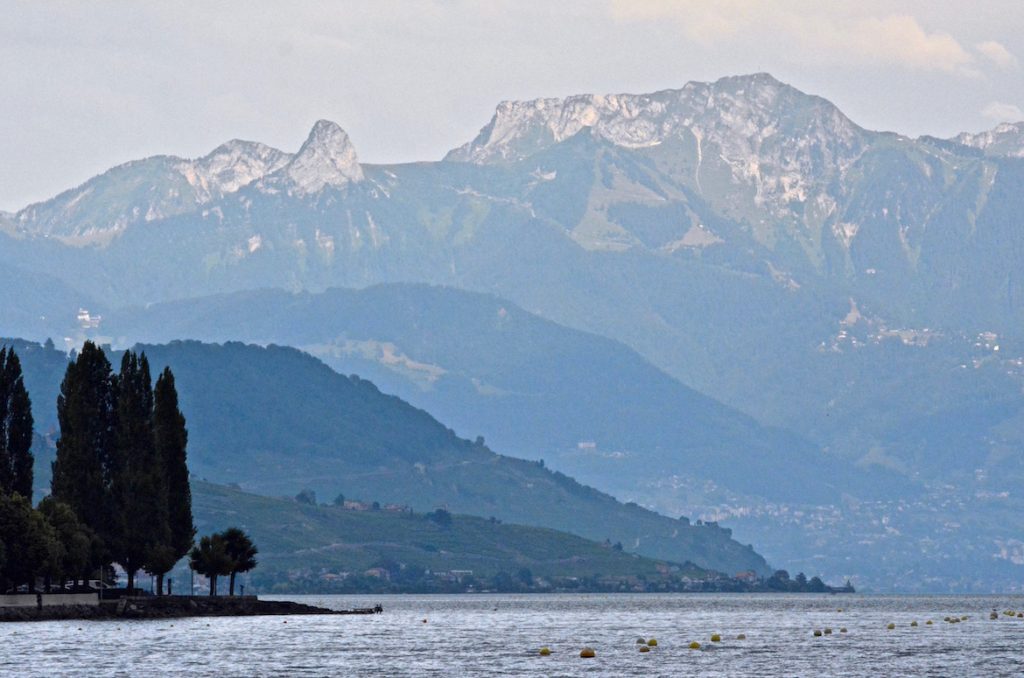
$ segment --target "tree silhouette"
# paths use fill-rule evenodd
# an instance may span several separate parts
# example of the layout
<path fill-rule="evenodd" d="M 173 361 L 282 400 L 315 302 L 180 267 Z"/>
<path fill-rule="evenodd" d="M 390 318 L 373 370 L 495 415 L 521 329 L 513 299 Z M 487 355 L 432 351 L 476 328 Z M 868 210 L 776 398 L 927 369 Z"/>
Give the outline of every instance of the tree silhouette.
<path fill-rule="evenodd" d="M 153 395 L 152 427 L 157 461 L 163 480 L 164 499 L 166 507 L 163 513 L 167 522 L 164 541 L 151 548 L 147 559 L 146 570 L 157 577 L 157 593 L 162 596 L 164 576 L 178 560 L 188 554 L 194 543 L 195 530 L 193 520 L 187 461 L 187 436 L 186 421 L 179 408 L 174 376 L 169 367 L 165 367 L 157 380 Z"/>
<path fill-rule="evenodd" d="M 210 596 L 217 596 L 217 580 L 219 576 L 231 574 L 233 562 L 227 551 L 223 536 L 220 533 L 201 537 L 199 544 L 193 548 L 190 554 L 190 565 L 197 573 L 207 576 L 210 582 Z"/>
<path fill-rule="evenodd" d="M 163 469 L 156 453 L 152 423 L 153 401 L 152 384 L 146 356 L 128 351 L 124 354 L 117 382 L 117 405 L 116 446 L 111 485 L 112 504 L 114 508 L 112 537 L 108 543 L 115 561 L 121 565 L 127 574 L 129 590 L 134 588 L 135 573 L 143 567 L 154 549 L 168 541 L 167 500 Z"/>
<path fill-rule="evenodd" d="M 235 580 L 238 573 L 251 571 L 257 564 L 256 557 L 258 550 L 251 539 L 245 532 L 238 528 L 233 527 L 227 529 L 220 535 L 224 542 L 226 550 L 231 561 L 229 591 L 229 595 L 234 596 Z"/>
<path fill-rule="evenodd" d="M 31 452 L 33 425 L 30 400 L 24 384 L 20 360 L 13 349 L 0 348 L 0 492 L 16 492 L 27 498 L 31 498 L 33 489 L 33 456 Z"/>
<path fill-rule="evenodd" d="M 92 342 L 85 342 L 81 352 L 67 367 L 57 402 L 57 414 L 61 434 L 58 440 L 51 485 L 51 495 L 69 505 L 82 522 L 91 528 L 107 543 L 112 535 L 113 515 L 110 492 L 116 431 L 116 398 L 115 379 L 105 353 Z"/>

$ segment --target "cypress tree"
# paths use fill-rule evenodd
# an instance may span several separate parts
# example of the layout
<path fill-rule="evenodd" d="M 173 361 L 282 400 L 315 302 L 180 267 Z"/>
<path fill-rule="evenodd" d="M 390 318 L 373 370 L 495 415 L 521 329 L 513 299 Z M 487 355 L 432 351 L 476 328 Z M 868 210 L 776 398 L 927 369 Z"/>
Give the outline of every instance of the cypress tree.
<path fill-rule="evenodd" d="M 86 342 L 74 361 L 68 365 L 57 402 L 57 412 L 61 435 L 57 442 L 51 487 L 52 496 L 68 505 L 85 525 L 94 530 L 107 546 L 113 541 L 113 511 L 110 490 L 113 475 L 116 437 L 116 400 L 115 379 L 105 353 L 92 342 Z"/>
<path fill-rule="evenodd" d="M 6 368 L 8 347 L 4 346 L 0 348 L 0 493 L 10 493 L 13 484 L 12 461 L 7 443 L 7 437 L 9 398 L 10 388 L 7 382 Z"/>
<path fill-rule="evenodd" d="M 33 456 L 31 452 L 33 424 L 30 399 L 24 385 L 20 361 L 13 349 L 0 348 L 0 492 L 9 493 L 16 492 L 29 499 L 32 495 L 32 474 Z"/>
<path fill-rule="evenodd" d="M 111 544 L 113 559 L 121 565 L 127 573 L 129 590 L 134 588 L 135 573 L 144 566 L 153 549 L 167 541 L 167 502 L 162 467 L 157 457 L 153 431 L 153 395 L 148 362 L 144 354 L 140 356 L 128 350 L 123 357 L 120 374 L 117 379 L 117 424 L 116 428 L 114 470 L 112 475 L 111 492 L 114 509 L 114 534 Z"/>
<path fill-rule="evenodd" d="M 157 593 L 163 595 L 163 577 L 178 560 L 189 553 L 193 544 L 195 531 L 191 506 L 191 496 L 187 463 L 187 432 L 185 419 L 179 408 L 174 376 L 169 367 L 165 368 L 157 380 L 154 393 L 153 430 L 157 459 L 162 468 L 167 508 L 167 521 L 166 542 L 153 550 L 146 569 L 157 576 Z"/>

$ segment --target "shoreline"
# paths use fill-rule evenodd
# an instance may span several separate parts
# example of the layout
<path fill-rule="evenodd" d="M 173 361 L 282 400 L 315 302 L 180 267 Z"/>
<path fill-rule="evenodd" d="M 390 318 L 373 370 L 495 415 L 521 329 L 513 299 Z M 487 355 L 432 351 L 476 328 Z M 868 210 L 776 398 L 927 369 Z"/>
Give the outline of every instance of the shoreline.
<path fill-rule="evenodd" d="M 135 597 L 112 601 L 104 601 L 97 605 L 55 605 L 41 607 L 0 607 L 0 622 L 16 622 L 62 620 L 161 619 L 196 617 L 294 615 L 351 615 L 374 614 L 374 609 L 333 610 L 288 600 L 261 600 L 254 596 L 214 597 L 199 596 L 164 596 L 160 597 Z"/>

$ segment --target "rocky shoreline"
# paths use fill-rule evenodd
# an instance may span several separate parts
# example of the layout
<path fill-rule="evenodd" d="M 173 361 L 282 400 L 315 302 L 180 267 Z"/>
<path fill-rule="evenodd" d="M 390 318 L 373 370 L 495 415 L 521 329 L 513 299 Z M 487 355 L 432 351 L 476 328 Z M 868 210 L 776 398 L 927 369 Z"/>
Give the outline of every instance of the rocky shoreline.
<path fill-rule="evenodd" d="M 274 601 L 260 600 L 254 596 L 212 597 L 163 596 L 130 598 L 114 601 L 104 601 L 99 605 L 64 605 L 36 607 L 0 607 L 0 621 L 92 620 L 115 619 L 153 619 L 197 617 L 278 615 L 315 615 L 372 614 L 374 610 L 332 610 L 290 601 Z"/>

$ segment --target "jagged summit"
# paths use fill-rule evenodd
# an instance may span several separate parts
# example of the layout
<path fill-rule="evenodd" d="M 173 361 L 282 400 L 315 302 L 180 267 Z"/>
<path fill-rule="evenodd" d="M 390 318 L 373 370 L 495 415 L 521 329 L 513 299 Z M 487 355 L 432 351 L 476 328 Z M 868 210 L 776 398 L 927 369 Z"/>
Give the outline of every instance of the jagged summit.
<path fill-rule="evenodd" d="M 575 95 L 564 99 L 548 98 L 525 101 L 503 101 L 490 122 L 473 141 L 450 152 L 445 160 L 481 163 L 519 160 L 588 128 L 601 138 L 623 147 L 636 148 L 659 145 L 669 137 L 690 133 L 699 138 L 717 132 L 740 136 L 766 137 L 775 134 L 797 135 L 815 131 L 815 127 L 827 127 L 843 141 L 853 144 L 861 130 L 828 101 L 804 93 L 779 81 L 766 72 L 749 75 L 725 77 L 713 83 L 691 82 L 682 87 L 647 94 Z"/>
<path fill-rule="evenodd" d="M 180 171 L 199 193 L 200 199 L 216 197 L 233 192 L 285 166 L 291 160 L 292 155 L 261 143 L 234 139 L 219 146 L 207 155 L 192 161 L 184 162 L 179 166 Z"/>
<path fill-rule="evenodd" d="M 340 187 L 352 182 L 357 182 L 363 180 L 363 173 L 358 161 L 356 152 L 346 132 L 336 123 L 326 120 L 319 120 L 314 125 L 308 137 L 296 155 L 291 159 L 284 172 L 300 193 L 314 193 L 328 186 Z"/>
<path fill-rule="evenodd" d="M 1024 157 L 1024 121 L 1012 123 L 1002 123 L 990 130 L 978 133 L 962 133 L 951 140 L 955 142 L 984 151 L 986 155 L 995 156 Z"/>

